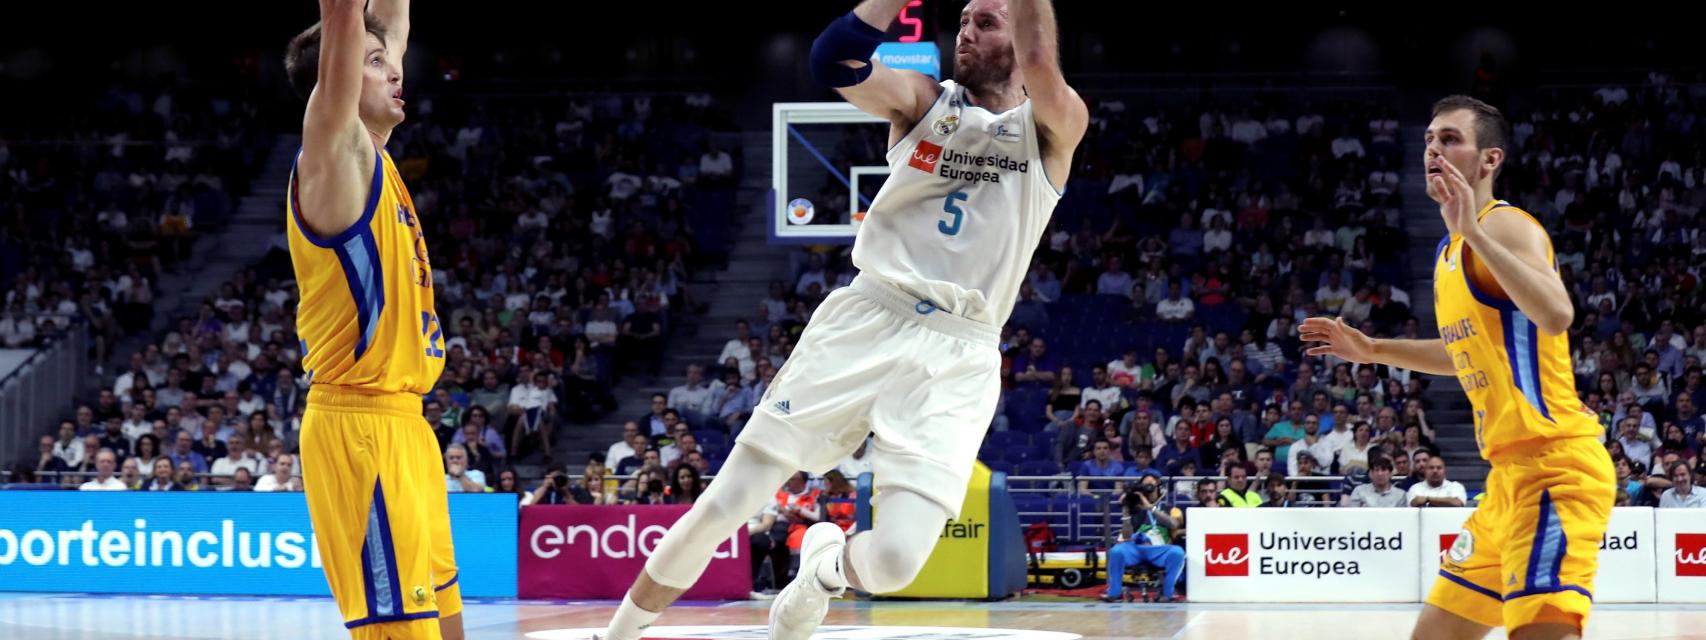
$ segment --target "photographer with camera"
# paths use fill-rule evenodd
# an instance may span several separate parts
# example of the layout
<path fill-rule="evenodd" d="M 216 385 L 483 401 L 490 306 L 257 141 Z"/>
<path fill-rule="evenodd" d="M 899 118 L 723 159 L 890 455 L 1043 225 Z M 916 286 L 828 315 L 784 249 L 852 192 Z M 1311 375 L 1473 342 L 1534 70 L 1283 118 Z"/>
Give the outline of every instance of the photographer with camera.
<path fill-rule="evenodd" d="M 1125 523 L 1121 530 L 1126 539 L 1107 550 L 1107 592 L 1101 599 L 1105 602 L 1124 601 L 1124 572 L 1127 567 L 1143 563 L 1147 563 L 1162 567 L 1165 573 L 1161 587 L 1161 598 L 1165 601 L 1180 601 L 1174 590 L 1182 574 L 1186 555 L 1182 547 L 1171 543 L 1173 531 L 1179 528 L 1179 519 L 1177 515 L 1161 507 L 1161 487 L 1160 474 L 1152 470 L 1142 472 L 1139 481 L 1128 486 L 1121 501 L 1126 513 Z"/>
<path fill-rule="evenodd" d="M 638 471 L 635 478 L 624 484 L 621 490 L 621 500 L 622 504 L 647 505 L 666 504 L 667 471 L 662 465 L 648 464 Z"/>
<path fill-rule="evenodd" d="M 575 497 L 571 494 L 565 466 L 561 464 L 554 464 L 549 467 L 546 475 L 539 487 L 524 496 L 522 500 L 522 506 L 542 504 L 577 504 Z"/>

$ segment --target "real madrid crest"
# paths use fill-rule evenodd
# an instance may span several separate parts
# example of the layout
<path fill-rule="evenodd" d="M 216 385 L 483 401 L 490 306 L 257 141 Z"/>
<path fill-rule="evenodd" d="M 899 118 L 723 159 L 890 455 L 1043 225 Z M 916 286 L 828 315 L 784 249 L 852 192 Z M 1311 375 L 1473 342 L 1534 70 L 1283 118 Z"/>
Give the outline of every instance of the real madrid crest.
<path fill-rule="evenodd" d="M 959 118 L 955 115 L 947 115 L 935 121 L 931 127 L 936 134 L 944 136 L 949 135 L 956 131 L 959 125 Z"/>

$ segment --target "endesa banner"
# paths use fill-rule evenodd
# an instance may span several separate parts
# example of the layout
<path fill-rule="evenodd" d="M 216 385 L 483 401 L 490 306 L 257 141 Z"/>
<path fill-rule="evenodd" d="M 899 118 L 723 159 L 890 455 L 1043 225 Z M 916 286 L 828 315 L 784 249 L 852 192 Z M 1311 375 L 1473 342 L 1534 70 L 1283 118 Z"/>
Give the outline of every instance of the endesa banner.
<path fill-rule="evenodd" d="M 282 595 L 330 595 L 302 493 L 0 491 L 0 590 L 161 594 Z M 516 582 L 515 540 L 516 498 L 505 494 L 452 494 L 449 500 L 453 537 L 460 573 L 458 577 L 464 596 L 514 597 Z"/>
<path fill-rule="evenodd" d="M 1415 602 L 1420 598 L 1416 580 L 1397 578 L 1416 575 L 1420 559 L 1417 546 L 1418 518 L 1416 509 L 1229 509 L 1201 508 L 1188 511 L 1187 565 L 1193 602 Z"/>
<path fill-rule="evenodd" d="M 621 599 L 669 528 L 689 510 L 687 505 L 629 506 L 625 505 L 535 505 L 521 510 L 519 533 L 519 596 L 524 598 L 597 599 Z M 752 586 L 748 538 L 743 525 L 716 548 L 713 559 L 697 583 L 683 597 L 692 600 L 747 599 Z"/>
<path fill-rule="evenodd" d="M 1599 548 L 1598 567 L 1593 589 L 1594 602 L 1621 603 L 1650 603 L 1655 601 L 1655 552 L 1654 509 L 1647 507 L 1620 507 L 1614 509 Z M 1462 537 L 1460 533 L 1474 508 L 1428 508 L 1421 510 L 1421 537 L 1423 561 L 1420 574 L 1421 596 L 1425 599 L 1431 590 L 1442 561 Z M 1467 543 L 1456 552 L 1467 557 L 1476 541 Z"/>

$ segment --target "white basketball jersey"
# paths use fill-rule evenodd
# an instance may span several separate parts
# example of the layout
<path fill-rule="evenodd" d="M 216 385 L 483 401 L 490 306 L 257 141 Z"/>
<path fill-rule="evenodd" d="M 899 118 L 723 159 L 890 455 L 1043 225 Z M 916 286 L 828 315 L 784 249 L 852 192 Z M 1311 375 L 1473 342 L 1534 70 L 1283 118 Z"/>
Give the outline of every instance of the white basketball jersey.
<path fill-rule="evenodd" d="M 995 326 L 1004 325 L 1014 305 L 1034 251 L 1060 196 L 1045 174 L 1030 100 L 1000 115 L 971 104 L 964 88 L 951 81 L 942 81 L 943 91 L 921 121 L 886 155 L 891 172 L 870 207 L 856 237 L 852 255 L 854 266 L 946 311 Z"/>

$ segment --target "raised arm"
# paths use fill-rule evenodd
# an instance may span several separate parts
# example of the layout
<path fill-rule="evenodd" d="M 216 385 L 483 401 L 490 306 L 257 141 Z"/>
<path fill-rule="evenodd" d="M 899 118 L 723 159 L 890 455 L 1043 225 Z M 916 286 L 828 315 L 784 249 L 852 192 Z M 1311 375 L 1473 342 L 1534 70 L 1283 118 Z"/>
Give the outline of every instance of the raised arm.
<path fill-rule="evenodd" d="M 917 72 L 890 68 L 871 58 L 887 29 L 909 0 L 865 0 L 850 13 L 831 23 L 814 42 L 810 56 L 810 66 L 815 79 L 832 88 L 862 111 L 891 122 L 891 143 L 904 136 L 925 114 L 941 92 L 941 86 L 930 78 Z"/>
<path fill-rule="evenodd" d="M 302 151 L 296 167 L 296 209 L 310 232 L 323 237 L 339 234 L 360 219 L 377 159 L 372 139 L 358 116 L 366 69 L 373 66 L 375 75 L 383 75 L 391 68 L 383 41 L 367 34 L 384 30 L 364 14 L 362 0 L 321 0 L 321 23 L 293 40 L 285 62 L 299 90 L 310 91 L 304 117 Z M 294 76 L 305 75 L 308 64 L 314 67 L 310 88 Z"/>
<path fill-rule="evenodd" d="M 1085 102 L 1066 82 L 1060 70 L 1057 26 L 1051 0 L 1011 0 L 1009 6 L 1012 18 L 1014 55 L 1023 76 L 1025 88 L 1033 105 L 1033 116 L 1043 138 L 1042 150 L 1050 179 L 1058 190 L 1064 190 L 1073 152 L 1087 129 L 1089 117 Z"/>
<path fill-rule="evenodd" d="M 402 60 L 407 47 L 410 27 L 409 11 L 410 7 L 410 0 L 370 0 L 369 12 L 384 25 L 386 35 L 385 42 L 388 56 L 392 63 L 400 70 L 402 66 Z"/>

